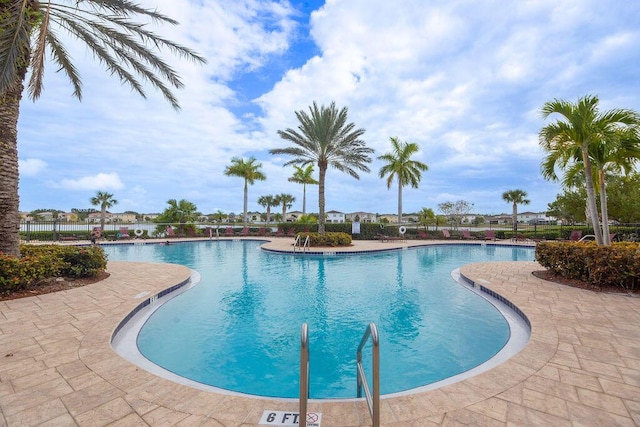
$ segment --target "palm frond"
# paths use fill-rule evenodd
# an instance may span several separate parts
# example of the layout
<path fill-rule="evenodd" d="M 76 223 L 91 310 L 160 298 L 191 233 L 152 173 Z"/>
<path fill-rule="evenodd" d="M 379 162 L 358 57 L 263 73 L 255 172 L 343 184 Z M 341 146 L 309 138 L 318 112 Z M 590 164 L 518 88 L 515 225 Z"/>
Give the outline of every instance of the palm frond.
<path fill-rule="evenodd" d="M 147 98 L 142 86 L 132 74 L 119 64 L 106 48 L 104 48 L 100 40 L 94 36 L 91 32 L 87 30 L 75 20 L 66 18 L 60 18 L 65 26 L 84 42 L 98 60 L 105 65 L 107 69 L 113 74 L 117 75 L 120 80 L 130 85 L 134 91 L 144 98 Z"/>
<path fill-rule="evenodd" d="M 30 28 L 31 24 L 28 18 L 28 3 L 25 1 L 14 1 L 11 5 L 3 6 L 4 12 L 7 14 L 0 19 L 0 93 L 4 93 L 15 85 L 19 76 L 20 68 L 25 69 L 28 63 L 30 43 Z"/>
<path fill-rule="evenodd" d="M 45 56 L 47 39 L 49 24 L 49 9 L 46 8 L 43 15 L 42 21 L 38 29 L 38 33 L 35 41 L 35 45 L 32 53 L 31 62 L 31 66 L 32 72 L 28 86 L 29 90 L 29 94 L 32 99 L 36 99 L 40 96 L 43 86 L 42 82 L 44 74 Z"/>
<path fill-rule="evenodd" d="M 148 29 L 147 24 L 133 22 L 133 18 L 143 18 L 152 22 L 176 25 L 176 21 L 154 10 L 145 8 L 129 0 L 79 0 L 66 4 L 62 2 L 29 2 L 24 0 L 12 2 L 0 23 L 0 91 L 4 91 L 17 80 L 19 65 L 26 67 L 30 58 L 33 71 L 28 86 L 29 96 L 36 100 L 42 92 L 47 47 L 51 51 L 52 59 L 67 76 L 74 87 L 74 96 L 82 99 L 82 87 L 79 72 L 74 66 L 66 49 L 56 33 L 56 29 L 63 29 L 84 43 L 96 58 L 106 67 L 107 71 L 129 86 L 142 97 L 147 97 L 143 87 L 138 79 L 142 78 L 161 93 L 174 108 L 179 109 L 177 98 L 172 94 L 170 87 L 181 89 L 184 84 L 175 70 L 157 53 L 165 49 L 178 56 L 199 63 L 206 63 L 205 59 L 190 49 L 156 34 Z M 35 29 L 33 56 L 29 58 L 31 29 Z"/>

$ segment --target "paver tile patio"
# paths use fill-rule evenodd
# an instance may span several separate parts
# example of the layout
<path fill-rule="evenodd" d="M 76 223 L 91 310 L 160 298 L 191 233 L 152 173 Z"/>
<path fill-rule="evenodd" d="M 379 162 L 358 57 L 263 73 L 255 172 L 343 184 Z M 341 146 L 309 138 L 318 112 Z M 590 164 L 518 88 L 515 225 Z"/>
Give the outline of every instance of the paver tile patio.
<path fill-rule="evenodd" d="M 108 268 L 111 277 L 99 283 L 67 291 L 0 303 L 0 426 L 47 425 L 189 426 L 194 425 L 257 427 L 262 411 L 267 409 L 297 411 L 297 401 L 256 398 L 226 395 L 187 387 L 153 375 L 121 358 L 110 347 L 111 334 L 126 315 L 146 298 L 187 279 L 191 271 L 178 265 L 110 262 Z M 462 266 L 460 270 L 465 277 L 498 293 L 519 307 L 532 323 L 531 339 L 522 351 L 502 364 L 477 376 L 433 390 L 407 395 L 383 398 L 381 419 L 384 426 L 475 425 L 501 426 L 512 425 L 640 425 L 640 298 L 596 293 L 585 290 L 568 288 L 536 278 L 530 273 L 541 268 L 536 262 L 494 262 Z M 371 425 L 366 404 L 361 400 L 320 401 L 311 400 L 309 410 L 323 413 L 322 427 L 357 427 Z M 379 250 L 409 246 L 417 242 L 358 242 L 349 251 Z M 278 237 L 265 245 L 276 250 L 291 251 L 293 239 Z"/>

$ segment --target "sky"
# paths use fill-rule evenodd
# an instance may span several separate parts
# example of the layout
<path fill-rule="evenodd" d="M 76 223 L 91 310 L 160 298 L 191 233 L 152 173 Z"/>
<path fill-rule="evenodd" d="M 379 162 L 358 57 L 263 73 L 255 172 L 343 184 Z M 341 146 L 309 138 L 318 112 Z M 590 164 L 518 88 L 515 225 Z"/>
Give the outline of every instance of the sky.
<path fill-rule="evenodd" d="M 385 0 L 270 1 L 254 0 L 135 0 L 180 22 L 178 26 L 149 26 L 153 31 L 194 50 L 209 61 L 203 66 L 166 53 L 162 54 L 180 75 L 186 87 L 174 92 L 182 109 L 176 112 L 157 91 L 147 85 L 145 100 L 108 73 L 83 45 L 62 31 L 61 35 L 83 80 L 83 99 L 79 103 L 66 76 L 52 63 L 47 64 L 43 95 L 35 102 L 23 97 L 18 128 L 20 211 L 87 209 L 97 190 L 112 193 L 118 202 L 111 212 L 162 213 L 169 199 L 186 199 L 196 204 L 201 213 L 243 212 L 243 179 L 223 175 L 233 157 L 257 158 L 267 179 L 249 186 L 249 211 L 265 211 L 256 201 L 262 195 L 288 193 L 297 199 L 290 210 L 302 210 L 302 185 L 288 182 L 294 167 L 282 165 L 290 158 L 268 154 L 270 149 L 290 146 L 276 132 L 298 126 L 295 111 L 307 110 L 312 103 L 348 108 L 348 120 L 366 131 L 362 138 L 374 151 L 369 173 L 361 172 L 359 180 L 332 168 L 326 176 L 326 210 L 345 212 L 397 213 L 397 181 L 388 189 L 379 172 L 383 164 L 377 157 L 391 150 L 390 137 L 419 144 L 420 150 L 413 158 L 429 165 L 417 188 L 403 188 L 403 212 L 408 213 L 431 207 L 437 214 L 440 202 L 464 200 L 474 204 L 474 214 L 510 213 L 512 207 L 501 198 L 504 191 L 524 189 L 531 203 L 518 209 L 543 213 L 562 188 L 541 178 L 540 163 L 544 155 L 539 146 L 538 132 L 555 118 L 543 120 L 539 112 L 544 103 L 558 98 L 573 102 L 586 95 L 598 95 L 601 109 L 624 108 L 640 111 L 640 2 L 591 0 L 525 0 L 506 2 L 499 0 L 404 0 L 396 2 Z M 318 212 L 318 186 L 307 186 L 307 211 Z"/>

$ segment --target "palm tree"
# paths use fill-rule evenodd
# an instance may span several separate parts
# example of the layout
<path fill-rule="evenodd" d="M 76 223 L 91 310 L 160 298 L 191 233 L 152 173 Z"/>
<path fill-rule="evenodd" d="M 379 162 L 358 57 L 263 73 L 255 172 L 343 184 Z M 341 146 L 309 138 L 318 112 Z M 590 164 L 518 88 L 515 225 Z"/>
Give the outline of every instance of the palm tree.
<path fill-rule="evenodd" d="M 248 184 L 253 185 L 256 180 L 262 181 L 266 180 L 266 176 L 260 169 L 263 164 L 255 162 L 257 161 L 254 157 L 250 157 L 246 162 L 243 158 L 234 157 L 231 161 L 231 165 L 227 166 L 224 173 L 228 176 L 236 176 L 244 179 L 244 193 L 243 216 L 243 223 L 246 228 L 248 221 L 247 215 L 248 195 Z"/>
<path fill-rule="evenodd" d="M 295 202 L 295 197 L 289 194 L 288 194 L 283 193 L 276 196 L 276 201 L 277 205 L 282 205 L 282 214 L 283 222 L 286 222 L 286 213 L 287 209 L 292 207 L 294 200 Z"/>
<path fill-rule="evenodd" d="M 413 188 L 417 188 L 421 179 L 421 171 L 428 171 L 428 166 L 424 163 L 413 160 L 411 160 L 411 156 L 419 150 L 418 144 L 407 142 L 400 142 L 397 137 L 391 137 L 392 148 L 392 152 L 381 155 L 377 158 L 388 163 L 382 167 L 379 172 L 379 177 L 382 178 L 386 175 L 389 175 L 387 179 L 387 187 L 389 190 L 395 176 L 398 182 L 398 225 L 402 224 L 402 187 L 410 184 Z"/>
<path fill-rule="evenodd" d="M 590 153 L 597 152 L 598 146 L 611 144 L 624 128 L 636 129 L 640 123 L 640 118 L 636 112 L 626 109 L 614 109 L 600 113 L 598 109 L 599 100 L 597 96 L 588 95 L 578 100 L 575 104 L 566 101 L 555 99 L 544 104 L 541 111 L 544 119 L 553 114 L 558 114 L 562 117 L 555 122 L 544 126 L 540 132 L 540 144 L 547 155 L 541 164 L 543 176 L 553 180 L 558 180 L 554 168 L 564 169 L 573 162 L 581 162 L 584 174 L 587 197 L 587 209 L 590 213 L 591 220 L 598 245 L 604 245 L 603 231 L 600 226 L 593 177 L 593 160 Z"/>
<path fill-rule="evenodd" d="M 319 182 L 313 178 L 314 166 L 313 164 L 310 164 L 305 168 L 295 165 L 294 164 L 295 171 L 293 175 L 287 181 L 298 183 L 303 185 L 303 207 L 302 211 L 304 217 L 306 214 L 306 184 L 315 185 Z"/>
<path fill-rule="evenodd" d="M 100 222 L 102 232 L 104 233 L 105 227 L 105 218 L 107 209 L 111 208 L 118 203 L 113 194 L 101 191 L 97 191 L 96 196 L 92 197 L 90 201 L 93 206 L 100 206 L 101 211 Z"/>
<path fill-rule="evenodd" d="M 603 243 L 608 246 L 611 242 L 610 237 L 606 177 L 619 176 L 623 173 L 627 175 L 633 171 L 640 158 L 640 139 L 638 135 L 638 129 L 626 128 L 618 131 L 613 138 L 605 143 L 592 145 L 589 150 L 589 156 L 594 166 L 593 177 L 594 185 L 600 197 L 600 208 L 602 223 Z M 574 153 L 574 161 L 566 170 L 563 185 L 568 188 L 584 186 L 584 176 L 583 165 L 580 161 L 579 153 Z"/>
<path fill-rule="evenodd" d="M 178 201 L 175 199 L 171 199 L 166 202 L 169 205 L 161 215 L 159 219 L 160 221 L 168 223 L 177 223 L 179 228 L 179 233 L 183 233 L 184 224 L 192 221 L 196 221 L 200 215 L 195 204 L 185 199 L 182 199 Z"/>
<path fill-rule="evenodd" d="M 146 9 L 131 1 L 115 0 L 78 0 L 38 1 L 0 1 L 1 28 L 0 33 L 0 142 L 0 239 L 0 252 L 19 256 L 19 219 L 17 125 L 26 76 L 30 70 L 30 77 L 27 87 L 29 97 L 35 101 L 42 93 L 46 52 L 51 57 L 56 67 L 67 75 L 74 89 L 73 96 L 82 99 L 82 85 L 80 76 L 62 41 L 61 34 L 69 34 L 85 44 L 90 52 L 103 64 L 109 73 L 115 75 L 141 96 L 147 97 L 138 76 L 158 89 L 174 108 L 180 108 L 169 87 L 180 88 L 184 86 L 176 72 L 165 62 L 160 49 L 165 48 L 181 57 L 203 63 L 204 59 L 189 49 L 164 38 L 148 30 L 147 26 L 133 22 L 132 17 L 175 25 L 176 21 L 152 9 Z"/>
<path fill-rule="evenodd" d="M 329 166 L 346 173 L 359 180 L 357 170 L 369 172 L 369 167 L 365 164 L 371 162 L 369 155 L 373 153 L 373 149 L 366 147 L 365 142 L 359 139 L 364 133 L 365 129 L 355 129 L 354 123 L 347 123 L 348 108 L 344 106 L 339 112 L 333 101 L 328 108 L 318 106 L 315 102 L 309 108 L 309 114 L 302 110 L 295 113 L 299 123 L 298 130 L 288 129 L 277 132 L 281 138 L 292 143 L 293 147 L 270 149 L 271 154 L 281 154 L 292 156 L 292 159 L 284 163 L 284 166 L 317 164 L 319 171 L 319 201 L 318 232 L 323 235 L 325 231 L 325 185 L 326 173 Z"/>
<path fill-rule="evenodd" d="M 512 214 L 513 230 L 515 234 L 517 231 L 517 207 L 519 204 L 526 205 L 530 203 L 530 200 L 526 198 L 528 194 L 522 190 L 516 189 L 504 192 L 502 195 L 503 200 L 509 203 L 512 203 Z"/>
<path fill-rule="evenodd" d="M 428 225 L 435 222 L 437 226 L 436 216 L 435 212 L 430 208 L 423 207 L 419 213 L 418 212 L 419 220 L 420 224 L 425 226 L 425 231 L 428 230 Z"/>
<path fill-rule="evenodd" d="M 262 206 L 266 208 L 266 222 L 269 223 L 270 221 L 271 211 L 271 207 L 279 206 L 279 202 L 277 201 L 277 197 L 276 197 L 272 195 L 266 195 L 264 196 L 260 196 L 257 201 Z"/>

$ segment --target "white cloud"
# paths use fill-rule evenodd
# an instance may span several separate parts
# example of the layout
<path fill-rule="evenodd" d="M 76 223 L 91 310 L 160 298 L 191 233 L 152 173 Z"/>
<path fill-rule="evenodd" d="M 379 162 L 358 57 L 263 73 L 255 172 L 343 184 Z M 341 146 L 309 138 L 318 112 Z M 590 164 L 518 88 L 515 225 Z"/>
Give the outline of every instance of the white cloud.
<path fill-rule="evenodd" d="M 125 187 L 117 173 L 99 173 L 93 176 L 87 176 L 76 179 L 64 179 L 57 183 L 51 182 L 50 185 L 55 188 L 59 188 L 69 190 L 85 190 L 108 191 L 119 190 Z"/>
<path fill-rule="evenodd" d="M 38 175 L 47 168 L 47 163 L 43 160 L 32 158 L 28 158 L 30 159 L 19 160 L 19 169 L 21 176 L 36 176 Z"/>

